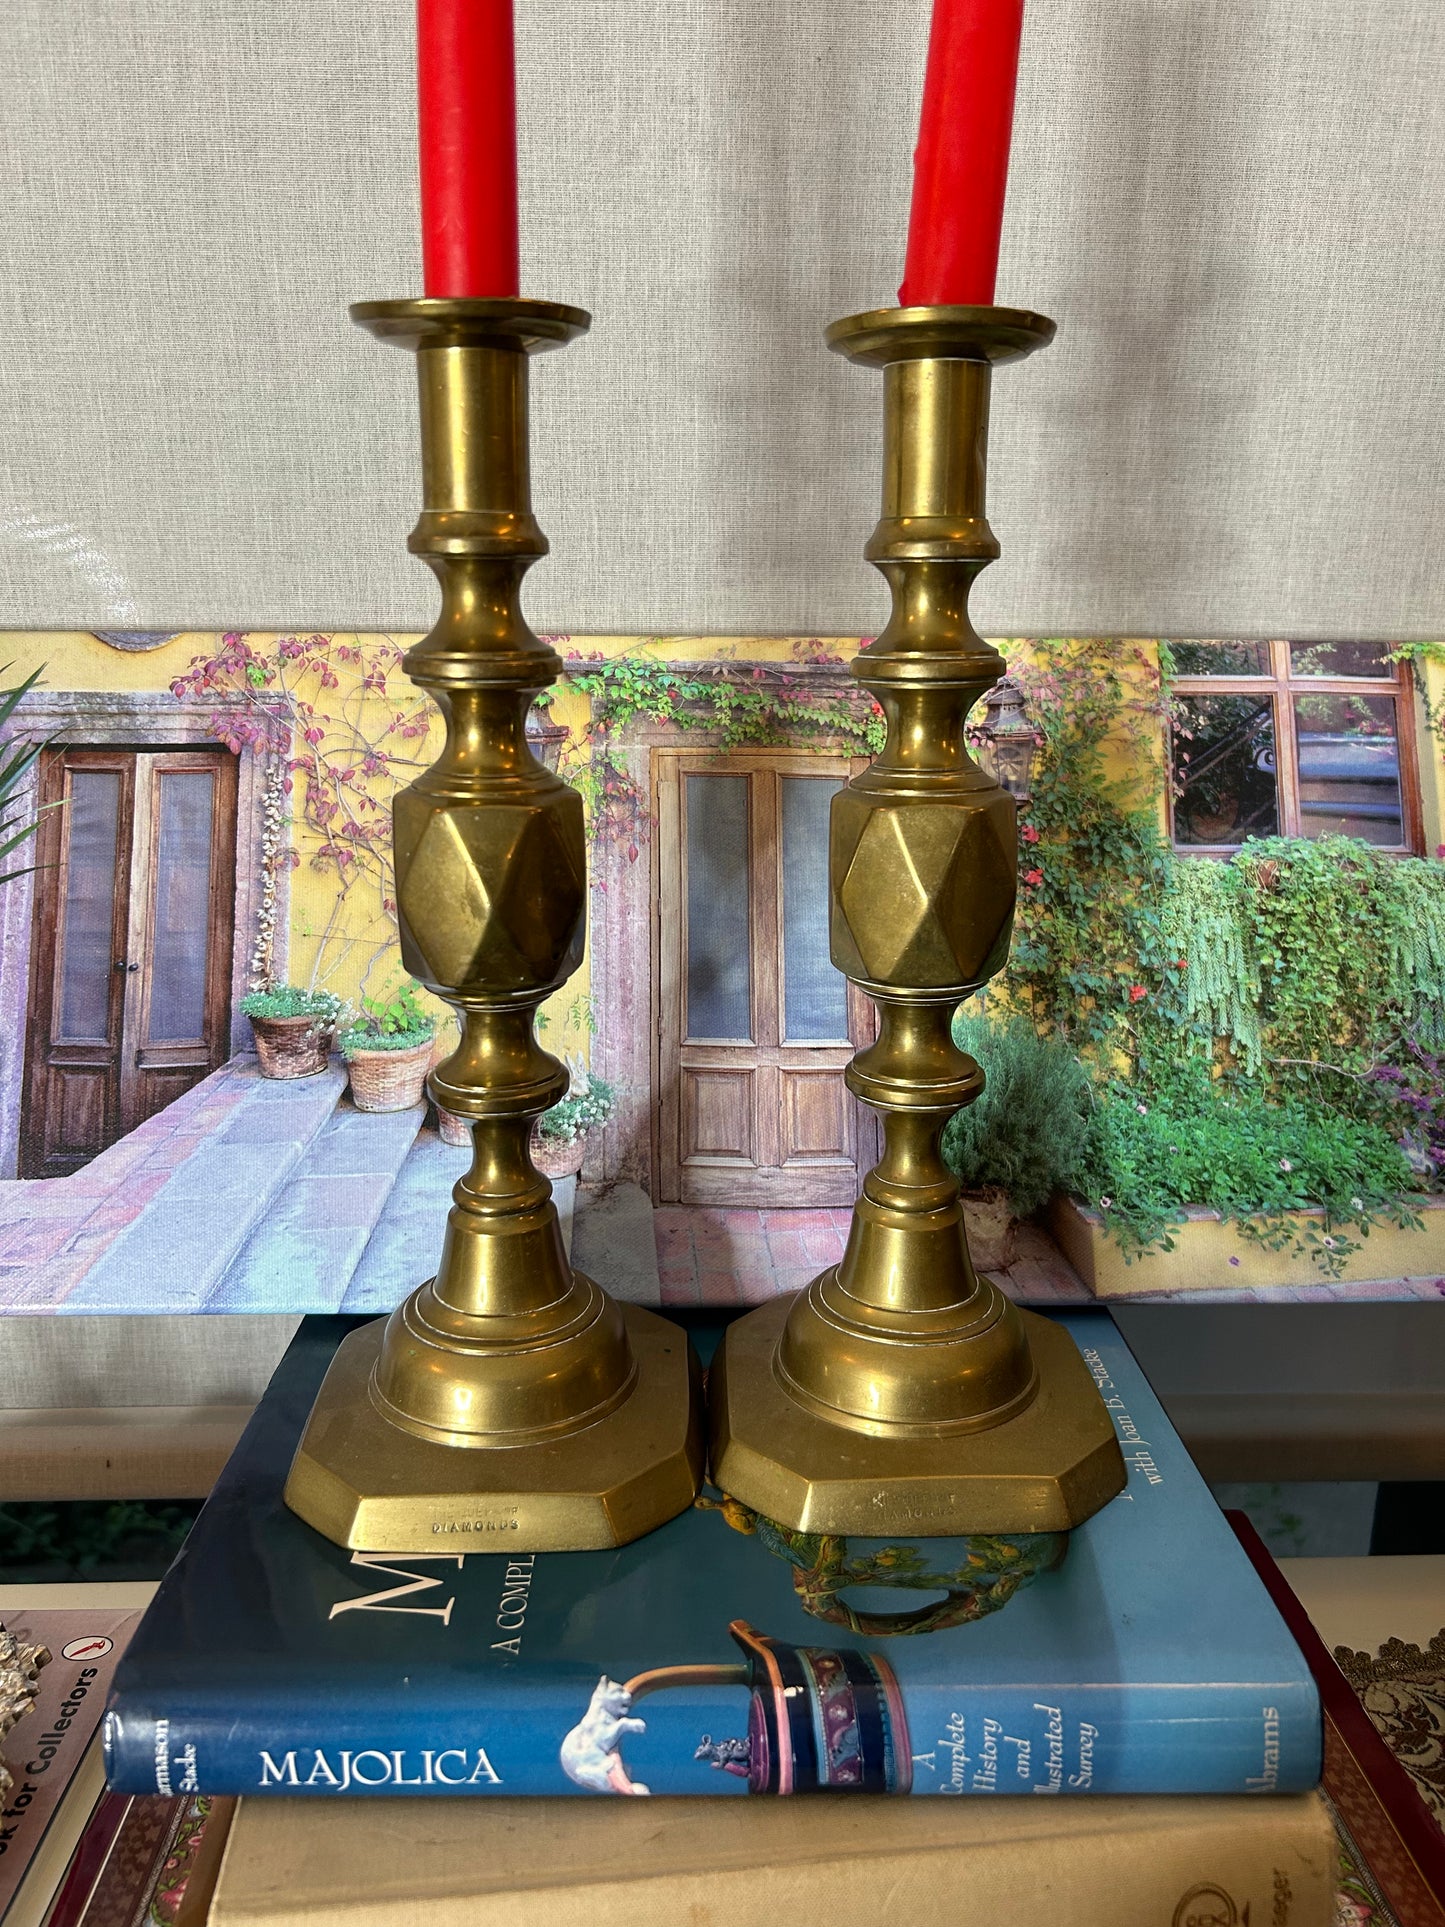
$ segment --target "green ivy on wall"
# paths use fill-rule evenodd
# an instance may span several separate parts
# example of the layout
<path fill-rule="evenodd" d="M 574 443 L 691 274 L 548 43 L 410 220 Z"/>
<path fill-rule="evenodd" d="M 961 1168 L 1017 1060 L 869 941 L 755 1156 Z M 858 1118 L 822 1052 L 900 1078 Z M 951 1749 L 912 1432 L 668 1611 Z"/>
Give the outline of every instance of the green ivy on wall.
<path fill-rule="evenodd" d="M 1416 670 L 1416 689 L 1429 733 L 1438 740 L 1445 736 L 1445 707 L 1431 700 L 1427 690 L 1424 672 L 1427 664 L 1445 668 L 1445 642 L 1429 640 L 1401 644 L 1386 653 L 1385 660 L 1392 663 L 1408 663 Z M 1445 846 L 1441 847 L 1436 856 L 1445 855 Z"/>
<path fill-rule="evenodd" d="M 1445 864 L 1389 855 L 1351 838 L 1291 839 L 1275 837 L 1250 841 L 1227 862 L 1182 858 L 1173 863 L 1164 899 L 1165 925 L 1187 967 L 1181 974 L 1185 1023 L 1193 1038 L 1222 1051 L 1276 1095 L 1302 1083 L 1341 1093 L 1332 1080 L 1360 1081 L 1411 1041 L 1431 1052 L 1445 1046 Z"/>
<path fill-rule="evenodd" d="M 590 701 L 591 717 L 583 735 L 565 751 L 566 774 L 583 796 L 594 829 L 635 848 L 648 808 L 619 755 L 615 740 L 638 720 L 709 734 L 721 752 L 747 746 L 815 746 L 821 738 L 841 744 L 847 753 L 873 756 L 883 745 L 884 723 L 876 704 L 862 689 L 842 695 L 782 662 L 776 666 L 713 661 L 692 667 L 638 652 L 616 657 L 565 657 L 564 680 Z M 794 644 L 794 663 L 817 668 L 843 664 L 813 638 Z M 646 647 L 661 646 L 666 638 L 651 638 Z M 553 637 L 555 647 L 567 639 Z"/>
<path fill-rule="evenodd" d="M 1038 641 L 1016 674 L 1042 738 L 1029 805 L 1020 825 L 1020 887 L 1013 948 L 1003 987 L 1011 1001 L 1026 1009 L 1041 1032 L 1060 1035 L 1077 1049 L 1106 1063 L 1115 1052 L 1137 1060 L 1141 1025 L 1149 1015 L 1170 1014 L 1179 1004 L 1162 904 L 1173 858 L 1160 827 L 1161 748 L 1169 701 L 1159 663 L 1148 649 L 1109 640 L 1063 638 Z"/>
<path fill-rule="evenodd" d="M 1386 854 L 1352 838 L 1250 840 L 1228 861 L 1175 855 L 1163 832 L 1164 745 L 1170 709 L 1168 648 L 1062 638 L 1035 644 L 1020 675 L 1043 740 L 1030 805 L 1021 825 L 1019 910 L 1014 948 L 1001 988 L 1045 1036 L 1064 1038 L 1090 1069 L 1094 1090 L 1092 1125 L 1080 1183 L 1127 1250 L 1166 1244 L 1189 1204 L 1215 1207 L 1269 1247 L 1306 1246 L 1325 1275 L 1335 1275 L 1375 1222 L 1418 1223 L 1414 1196 L 1445 1170 L 1445 863 Z M 1324 1215 L 1301 1228 L 1286 1215 L 1312 1206 Z"/>

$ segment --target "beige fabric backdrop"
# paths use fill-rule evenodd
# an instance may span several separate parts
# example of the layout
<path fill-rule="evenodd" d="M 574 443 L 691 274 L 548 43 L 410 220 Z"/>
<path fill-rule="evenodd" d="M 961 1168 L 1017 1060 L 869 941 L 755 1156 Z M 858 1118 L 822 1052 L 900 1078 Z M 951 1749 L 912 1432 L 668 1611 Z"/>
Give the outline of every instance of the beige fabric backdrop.
<path fill-rule="evenodd" d="M 1029 0 L 1000 298 L 1054 315 L 1058 343 L 997 382 L 993 513 L 1006 550 L 976 599 L 987 631 L 1424 636 L 1445 632 L 1440 580 L 1445 414 L 1439 321 L 1445 193 L 1445 7 L 1432 0 Z M 349 327 L 347 302 L 419 290 L 409 0 L 8 0 L 0 13 L 0 627 L 426 626 L 435 602 L 430 577 L 403 552 L 418 489 L 415 412 L 409 361 Z M 880 619 L 882 588 L 858 553 L 876 508 L 878 381 L 827 355 L 819 334 L 832 317 L 893 300 L 901 261 L 928 0 L 517 0 L 522 90 L 525 290 L 595 309 L 595 334 L 536 369 L 536 492 L 555 555 L 534 574 L 529 607 L 539 626 L 583 632 L 856 633 Z"/>

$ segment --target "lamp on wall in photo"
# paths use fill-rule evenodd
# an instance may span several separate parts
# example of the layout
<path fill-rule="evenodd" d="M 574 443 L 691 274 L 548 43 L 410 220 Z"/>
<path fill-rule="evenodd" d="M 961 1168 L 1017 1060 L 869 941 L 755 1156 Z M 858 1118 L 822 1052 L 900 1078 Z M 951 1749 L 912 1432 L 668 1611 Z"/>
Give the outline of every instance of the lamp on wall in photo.
<path fill-rule="evenodd" d="M 527 742 L 535 757 L 549 773 L 555 774 L 559 767 L 561 751 L 570 733 L 566 727 L 551 721 L 545 708 L 535 707 L 528 716 L 526 727 Z"/>
<path fill-rule="evenodd" d="M 345 1339 L 321 1389 L 287 1480 L 286 1503 L 337 1544 L 377 1552 L 607 1548 L 634 1539 L 688 1507 L 703 1471 L 700 1376 L 685 1333 L 650 1311 L 617 1303 L 569 1264 L 550 1185 L 528 1154 L 532 1123 L 567 1092 L 568 1070 L 535 1041 L 536 1010 L 577 970 L 583 956 L 586 865 L 581 797 L 535 754 L 528 712 L 562 667 L 556 652 L 527 627 L 519 602 L 523 572 L 548 549 L 529 499 L 528 358 L 585 332 L 590 317 L 574 307 L 502 296 L 367 302 L 352 309 L 358 324 L 417 353 L 421 403 L 423 510 L 408 545 L 439 577 L 443 608 L 434 629 L 406 656 L 407 673 L 438 702 L 448 729 L 441 758 L 394 799 L 396 902 L 404 968 L 460 1013 L 461 1042 L 428 1079 L 437 1106 L 470 1125 L 474 1159 L 454 1190 L 437 1273 L 391 1314 Z"/>
<path fill-rule="evenodd" d="M 883 1151 L 856 1204 L 844 1257 L 803 1291 L 774 1301 L 729 1326 L 709 1380 L 713 1481 L 732 1498 L 792 1531 L 873 1536 L 1068 1531 L 1122 1490 L 1126 1473 L 1112 1423 L 1084 1359 L 1064 1329 L 1016 1307 L 970 1260 L 957 1180 L 940 1155 L 945 1124 L 984 1087 L 980 1066 L 952 1041 L 953 1012 L 1001 968 L 1008 954 L 1016 890 L 1016 803 L 1001 779 L 1027 782 L 1023 730 L 994 723 L 995 780 L 967 754 L 967 714 L 1003 677 L 1005 662 L 973 629 L 966 605 L 974 578 L 1000 551 L 985 516 L 986 437 L 992 368 L 1047 345 L 1055 324 L 1031 312 L 996 307 L 924 306 L 862 313 L 832 326 L 828 345 L 852 360 L 884 371 L 883 515 L 864 552 L 889 581 L 893 613 L 852 669 L 884 711 L 888 733 L 881 754 L 834 797 L 829 832 L 831 961 L 878 1007 L 879 1034 L 845 1070 L 848 1088 L 882 1117 Z"/>
<path fill-rule="evenodd" d="M 968 741 L 984 774 L 1006 791 L 1021 810 L 1031 798 L 1033 773 L 1042 738 L 1039 728 L 1030 720 L 1022 688 L 1012 676 L 1004 675 L 984 697 L 982 721 L 968 730 Z"/>

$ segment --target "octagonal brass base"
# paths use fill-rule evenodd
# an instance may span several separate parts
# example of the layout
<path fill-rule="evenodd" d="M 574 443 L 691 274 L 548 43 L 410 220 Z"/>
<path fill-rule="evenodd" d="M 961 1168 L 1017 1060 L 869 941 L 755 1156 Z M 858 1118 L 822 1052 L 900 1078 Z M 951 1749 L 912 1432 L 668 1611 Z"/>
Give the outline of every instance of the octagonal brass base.
<path fill-rule="evenodd" d="M 900 1532 L 913 1537 L 1063 1531 L 1081 1523 L 1125 1487 L 1126 1474 L 1115 1430 L 1088 1369 L 1068 1332 L 1039 1315 L 1020 1312 L 1038 1377 L 1038 1393 L 1020 1410 L 983 1430 L 890 1437 L 881 1425 L 867 1431 L 833 1421 L 796 1400 L 775 1367 L 778 1345 L 796 1294 L 769 1303 L 730 1325 L 710 1371 L 711 1478 L 725 1493 L 791 1530 L 876 1538 Z"/>
<path fill-rule="evenodd" d="M 285 1488 L 286 1505 L 335 1543 L 357 1550 L 395 1553 L 606 1549 L 638 1538 L 688 1508 L 704 1469 L 699 1368 L 685 1333 L 649 1311 L 630 1305 L 620 1307 L 638 1374 L 629 1396 L 601 1417 L 573 1431 L 530 1439 L 515 1433 L 496 1447 L 476 1440 L 469 1447 L 431 1442 L 386 1420 L 371 1398 L 371 1382 L 387 1323 L 383 1318 L 350 1335 L 338 1348 L 299 1445 Z"/>

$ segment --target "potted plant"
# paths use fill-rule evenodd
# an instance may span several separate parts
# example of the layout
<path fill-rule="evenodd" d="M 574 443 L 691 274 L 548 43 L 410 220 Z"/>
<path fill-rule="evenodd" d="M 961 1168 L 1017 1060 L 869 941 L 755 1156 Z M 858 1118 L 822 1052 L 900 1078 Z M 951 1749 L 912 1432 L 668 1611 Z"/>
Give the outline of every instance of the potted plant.
<path fill-rule="evenodd" d="M 564 1049 L 563 1053 L 571 1081 L 566 1098 L 549 1115 L 553 1120 L 544 1147 L 535 1128 L 530 1142 L 533 1162 L 549 1176 L 573 1175 L 580 1169 L 585 1132 L 592 1124 L 605 1121 L 613 1104 L 613 1092 L 605 1082 L 594 1078 Z M 585 993 L 573 998 L 559 1018 L 563 1040 L 570 1032 L 580 1040 L 595 1035 L 597 1027 L 592 999 Z M 470 1121 L 437 1105 L 437 1128 L 442 1141 L 450 1146 L 469 1147 L 472 1141 Z M 575 1128 L 570 1120 L 581 1114 L 567 1111 L 584 1090 L 589 1097 L 586 1119 Z M 441 1061 L 454 1045 L 458 1033 L 454 1028 L 450 1040 L 439 1038 L 433 1054 L 433 1065 Z M 539 1038 L 548 1031 L 553 1020 L 546 1010 L 539 1012 L 535 1021 Z"/>
<path fill-rule="evenodd" d="M 352 1100 L 358 1109 L 374 1112 L 403 1110 L 420 1103 L 424 1095 L 426 1077 L 430 1066 L 436 1023 L 419 1001 L 420 986 L 410 978 L 398 988 L 375 998 L 362 996 L 362 1016 L 341 1034 L 340 1045 L 349 1071 Z"/>
<path fill-rule="evenodd" d="M 997 1023 L 981 1014 L 960 1010 L 954 1021 L 954 1041 L 981 1064 L 987 1079 L 982 1096 L 951 1119 L 942 1143 L 945 1159 L 960 1177 L 971 1256 L 978 1271 L 1006 1271 L 1016 1255 L 1017 1223 L 1041 1211 L 1055 1191 L 1070 1188 L 1082 1167 L 1088 1140 L 1091 1094 L 1087 1073 L 1064 1043 L 1038 1035 L 1029 1019 L 1017 1013 Z"/>
<path fill-rule="evenodd" d="M 348 1005 L 334 993 L 291 985 L 281 985 L 251 992 L 242 1001 L 241 1009 L 251 1022 L 262 1076 L 275 1079 L 298 1078 L 314 1075 L 327 1069 L 330 1049 L 338 1027 L 348 1015 Z"/>
<path fill-rule="evenodd" d="M 569 1056 L 567 1062 L 571 1080 L 567 1095 L 537 1120 L 532 1133 L 530 1149 L 533 1162 L 544 1175 L 554 1179 L 578 1174 L 583 1164 L 586 1132 L 607 1122 L 614 1104 L 614 1090 L 605 1081 L 590 1074 L 578 1061 Z"/>

